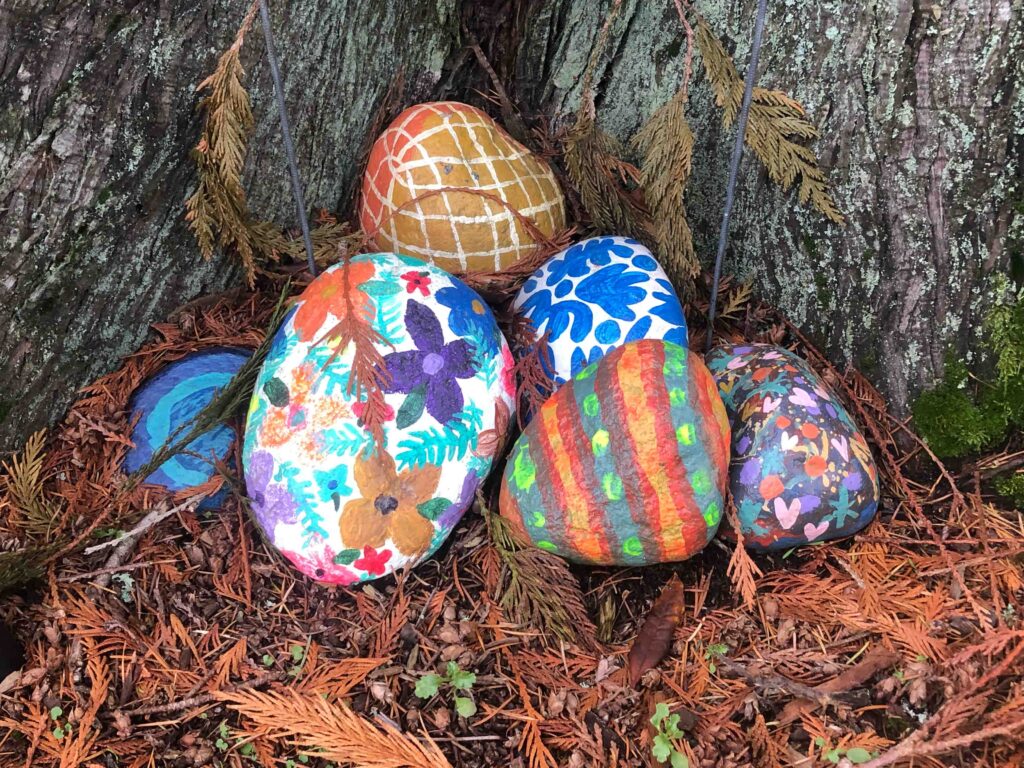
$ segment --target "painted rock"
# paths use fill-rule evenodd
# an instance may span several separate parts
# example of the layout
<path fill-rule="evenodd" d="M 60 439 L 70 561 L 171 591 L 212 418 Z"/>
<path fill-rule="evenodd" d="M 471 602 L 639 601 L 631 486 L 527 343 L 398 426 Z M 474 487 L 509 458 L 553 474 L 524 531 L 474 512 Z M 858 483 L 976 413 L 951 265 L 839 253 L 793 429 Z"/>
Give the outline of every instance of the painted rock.
<path fill-rule="evenodd" d="M 366 232 L 373 233 L 378 248 L 426 258 L 447 271 L 497 271 L 513 265 L 532 250 L 536 241 L 513 210 L 530 220 L 547 237 L 565 228 L 565 198 L 549 165 L 506 134 L 488 115 L 473 107 L 453 101 L 416 105 L 402 112 L 373 144 L 363 181 L 359 223 Z M 450 190 L 409 203 L 431 191 L 448 187 L 473 188 L 503 201 L 506 205 L 470 192 Z"/>
<path fill-rule="evenodd" d="M 326 582 L 348 584 L 388 574 L 401 567 L 415 565 L 438 548 L 473 501 L 476 489 L 487 474 L 513 412 L 512 356 L 489 308 L 472 289 L 438 268 L 408 256 L 373 254 L 353 258 L 346 277 L 341 264 L 326 270 L 307 287 L 276 333 L 251 400 L 243 456 L 245 478 L 254 516 L 268 538 L 302 573 Z M 340 348 L 330 333 L 349 310 L 363 315 L 381 339 L 375 344 L 390 383 L 384 388 L 384 451 L 380 453 L 361 419 L 367 404 L 357 388 L 350 388 L 355 345 Z"/>
<path fill-rule="evenodd" d="M 767 344 L 717 346 L 707 357 L 707 363 L 716 380 L 732 424 L 732 456 L 730 483 L 746 544 L 752 549 L 771 550 L 848 536 L 862 529 L 873 517 L 880 501 L 877 470 L 865 439 L 835 395 L 802 359 L 785 349 Z"/>
<path fill-rule="evenodd" d="M 132 396 L 128 409 L 139 417 L 130 437 L 135 446 L 125 456 L 123 470 L 129 474 L 139 470 L 185 425 L 193 419 L 233 377 L 250 356 L 248 351 L 225 348 L 215 348 L 194 353 L 168 365 L 146 381 Z M 160 485 L 174 492 L 201 485 L 216 475 L 214 460 L 226 461 L 235 440 L 235 429 L 228 425 L 220 425 L 191 441 L 182 452 L 164 462 L 146 478 L 145 483 Z M 229 495 L 226 487 L 198 505 L 200 509 L 217 509 Z"/>
<path fill-rule="evenodd" d="M 729 430 L 727 416 L 710 373 L 697 356 L 677 345 L 659 340 L 642 340 L 619 347 L 587 367 L 546 401 L 514 446 L 501 483 L 499 510 L 533 544 L 581 563 L 635 565 L 683 560 L 700 551 L 713 536 L 720 522 L 728 470 Z"/>
<path fill-rule="evenodd" d="M 538 334 L 548 333 L 550 371 L 556 385 L 560 385 L 613 349 L 627 342 L 642 339 L 661 339 L 687 347 L 687 327 L 681 304 L 664 271 L 647 248 L 635 240 L 622 237 L 596 237 L 578 243 L 551 258 L 525 282 L 514 300 L 514 309 L 531 320 Z"/>

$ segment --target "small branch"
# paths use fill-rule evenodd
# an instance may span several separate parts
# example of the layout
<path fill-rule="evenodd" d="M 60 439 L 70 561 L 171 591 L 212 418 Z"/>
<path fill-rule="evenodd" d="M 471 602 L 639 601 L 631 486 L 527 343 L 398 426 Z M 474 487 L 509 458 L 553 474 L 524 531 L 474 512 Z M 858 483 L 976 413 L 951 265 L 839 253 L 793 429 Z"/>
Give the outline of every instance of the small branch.
<path fill-rule="evenodd" d="M 214 702 L 219 694 L 236 692 L 257 687 L 283 679 L 288 675 L 284 670 L 279 672 L 267 673 L 247 681 L 220 689 L 215 693 L 207 693 L 160 705 L 156 705 L 128 710 L 123 710 L 124 714 L 134 717 L 154 715 L 172 714 Z"/>

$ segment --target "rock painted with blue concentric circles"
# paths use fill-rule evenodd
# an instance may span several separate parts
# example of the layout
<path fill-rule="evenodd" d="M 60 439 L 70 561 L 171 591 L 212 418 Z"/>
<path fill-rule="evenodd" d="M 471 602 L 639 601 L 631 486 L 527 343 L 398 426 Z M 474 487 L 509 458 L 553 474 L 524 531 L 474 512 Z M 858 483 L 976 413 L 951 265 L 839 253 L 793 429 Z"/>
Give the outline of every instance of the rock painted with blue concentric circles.
<path fill-rule="evenodd" d="M 168 365 L 144 382 L 132 396 L 128 410 L 139 417 L 130 437 L 135 446 L 125 455 L 123 470 L 130 474 L 144 467 L 159 449 L 181 428 L 190 422 L 234 376 L 250 356 L 248 351 L 226 348 L 214 348 L 193 353 Z M 212 479 L 216 472 L 214 462 L 226 460 L 235 441 L 235 431 L 230 425 L 219 425 L 189 443 L 183 451 L 164 462 L 145 479 L 146 483 L 163 486 L 169 491 L 176 492 L 200 485 Z M 218 508 L 227 497 L 229 491 L 225 488 L 198 504 L 200 509 Z"/>
<path fill-rule="evenodd" d="M 639 565 L 683 560 L 701 551 L 714 535 L 721 521 L 729 460 L 729 427 L 726 413 L 710 373 L 698 356 L 677 345 L 659 340 L 643 340 L 622 345 L 582 370 L 544 403 L 513 447 L 502 480 L 498 510 L 527 541 L 579 563 Z"/>
<path fill-rule="evenodd" d="M 686 321 L 681 304 L 666 274 L 649 249 L 633 239 L 616 236 L 604 236 L 584 240 L 555 255 L 533 274 L 520 289 L 512 305 L 516 311 L 531 320 L 538 335 L 547 332 L 550 370 L 554 383 L 560 386 L 585 367 L 622 344 L 642 339 L 662 339 L 684 347 L 688 346 Z"/>
<path fill-rule="evenodd" d="M 305 289 L 273 338 L 250 404 L 243 455 L 246 485 L 254 517 L 268 538 L 300 571 L 320 581 L 348 584 L 380 577 L 422 561 L 442 544 L 471 503 L 503 441 L 513 410 L 512 356 L 489 308 L 473 290 L 438 267 L 408 256 L 380 253 L 353 257 L 346 273 L 341 264 L 324 271 Z M 363 421 L 366 397 L 350 384 L 355 345 L 342 348 L 332 331 L 348 312 L 359 313 L 380 339 L 375 343 L 386 377 L 383 420 L 384 449 L 380 452 Z"/>
<path fill-rule="evenodd" d="M 877 470 L 867 442 L 838 398 L 805 362 L 787 349 L 767 344 L 733 344 L 714 348 L 706 358 L 732 422 L 732 455 L 730 485 L 746 546 L 759 550 L 787 549 L 798 545 L 850 536 L 865 527 L 876 513 L 880 499 Z"/>

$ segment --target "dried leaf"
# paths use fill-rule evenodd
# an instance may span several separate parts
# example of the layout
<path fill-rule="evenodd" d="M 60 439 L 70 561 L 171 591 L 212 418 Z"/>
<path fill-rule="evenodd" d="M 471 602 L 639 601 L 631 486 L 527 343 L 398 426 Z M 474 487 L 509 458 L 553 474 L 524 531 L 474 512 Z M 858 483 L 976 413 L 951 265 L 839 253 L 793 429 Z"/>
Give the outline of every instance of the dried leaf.
<path fill-rule="evenodd" d="M 652 606 L 631 647 L 627 659 L 628 678 L 630 685 L 635 685 L 645 672 L 660 663 L 671 646 L 674 633 L 682 621 L 684 610 L 684 593 L 682 581 L 674 573 Z"/>

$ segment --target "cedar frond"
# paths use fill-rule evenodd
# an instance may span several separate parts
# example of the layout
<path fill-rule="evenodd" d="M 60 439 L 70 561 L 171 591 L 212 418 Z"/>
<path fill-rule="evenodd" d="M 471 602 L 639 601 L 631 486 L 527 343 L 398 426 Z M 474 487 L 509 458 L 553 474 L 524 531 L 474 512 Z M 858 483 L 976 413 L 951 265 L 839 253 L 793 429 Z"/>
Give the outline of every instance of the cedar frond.
<path fill-rule="evenodd" d="M 58 510 L 58 506 L 48 499 L 44 490 L 42 474 L 46 455 L 43 449 L 45 444 L 46 430 L 39 430 L 28 439 L 20 456 L 14 456 L 9 464 L 5 462 L 1 464 L 5 474 L 5 486 L 14 505 L 17 514 L 12 516 L 11 522 L 26 533 L 30 538 L 46 541 L 53 528 Z"/>
<path fill-rule="evenodd" d="M 487 522 L 491 540 L 504 566 L 506 572 L 500 596 L 496 596 L 500 606 L 518 623 L 538 629 L 541 642 L 545 644 L 557 640 L 579 643 L 588 648 L 598 647 L 595 628 L 588 613 L 577 581 L 563 559 L 538 548 L 524 544 L 516 539 L 507 521 L 499 515 L 489 512 L 480 497 L 481 511 Z"/>
<path fill-rule="evenodd" d="M 347 349 L 349 345 L 353 344 L 353 357 L 346 388 L 346 397 L 365 403 L 360 422 L 373 436 L 376 449 L 383 452 L 385 444 L 384 425 L 390 413 L 384 398 L 384 391 L 390 380 L 390 375 L 378 347 L 389 344 L 372 326 L 372 316 L 356 310 L 352 297 L 352 290 L 349 278 L 350 256 L 346 255 L 342 265 L 343 281 L 344 314 L 339 321 L 318 340 L 317 344 L 327 342 L 335 349 L 328 363 Z"/>
<path fill-rule="evenodd" d="M 746 606 L 753 605 L 757 592 L 757 578 L 764 574 L 745 549 L 743 535 L 734 503 L 730 497 L 727 502 L 727 518 L 736 538 L 735 547 L 727 568 L 727 574 L 734 589 L 740 596 Z"/>
<path fill-rule="evenodd" d="M 558 764 L 551 752 L 543 742 L 537 720 L 530 718 L 525 721 L 519 741 L 519 747 L 526 755 L 529 768 L 556 768 Z"/>
<path fill-rule="evenodd" d="M 694 280 L 700 273 L 700 265 L 695 252 L 691 230 L 687 220 L 684 199 L 684 190 L 691 173 L 694 137 L 685 115 L 686 92 L 682 90 L 652 115 L 632 140 L 633 147 L 641 154 L 641 181 L 647 206 L 650 212 L 652 232 L 661 263 L 671 281 L 684 297 L 692 297 L 694 290 Z"/>
<path fill-rule="evenodd" d="M 529 419 L 543 404 L 556 389 L 550 373 L 550 355 L 547 332 L 538 337 L 530 319 L 518 314 L 513 314 L 509 326 L 509 343 L 517 355 L 512 376 L 517 383 L 516 399 L 518 404 L 517 417 L 520 428 L 524 428 Z"/>
<path fill-rule="evenodd" d="M 250 287 L 254 286 L 257 257 L 262 260 L 273 259 L 285 246 L 284 237 L 270 223 L 254 221 L 248 210 L 247 197 L 241 181 L 248 140 L 254 125 L 250 99 L 243 83 L 244 73 L 239 56 L 245 35 L 252 23 L 258 4 L 253 3 L 231 46 L 222 54 L 213 73 L 200 83 L 196 90 L 207 93 L 198 105 L 205 117 L 200 139 L 192 154 L 199 176 L 196 191 L 186 200 L 186 218 L 204 257 L 210 260 L 216 246 L 235 254 L 242 264 Z"/>
<path fill-rule="evenodd" d="M 283 740 L 320 759 L 371 768 L 450 768 L 450 764 L 435 743 L 428 738 L 421 741 L 385 723 L 379 726 L 354 712 L 345 704 L 328 701 L 319 695 L 303 695 L 294 691 L 266 692 L 248 691 L 218 692 L 213 695 L 256 725 L 260 736 Z"/>
<path fill-rule="evenodd" d="M 638 175 L 634 167 L 619 158 L 624 149 L 618 140 L 598 127 L 594 119 L 581 112 L 574 127 L 567 138 L 565 148 L 565 162 L 567 170 L 595 227 L 602 230 L 642 238 L 650 231 L 646 213 L 642 204 L 622 183 L 624 178 Z"/>
<path fill-rule="evenodd" d="M 839 224 L 846 223 L 830 193 L 825 175 L 818 166 L 815 154 L 811 149 L 797 142 L 815 139 L 819 134 L 814 125 L 807 120 L 801 104 L 780 91 L 754 88 L 744 140 L 767 169 L 769 177 L 786 191 L 800 179 L 798 196 L 801 203 L 810 203 L 828 218 Z M 724 110 L 723 123 L 727 128 L 735 121 L 741 105 L 744 83 L 724 46 L 703 18 L 698 15 L 696 40 L 704 67 L 719 107 Z"/>
<path fill-rule="evenodd" d="M 726 290 L 722 292 L 721 307 L 718 312 L 718 318 L 734 321 L 739 320 L 741 314 L 749 303 L 753 293 L 752 282 L 741 282 L 731 286 Z"/>
<path fill-rule="evenodd" d="M 45 573 L 45 564 L 47 560 L 57 549 L 56 545 L 45 546 L 0 552 L 0 593 L 10 589 L 24 584 L 40 577 Z"/>

